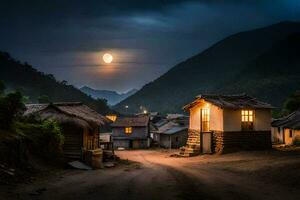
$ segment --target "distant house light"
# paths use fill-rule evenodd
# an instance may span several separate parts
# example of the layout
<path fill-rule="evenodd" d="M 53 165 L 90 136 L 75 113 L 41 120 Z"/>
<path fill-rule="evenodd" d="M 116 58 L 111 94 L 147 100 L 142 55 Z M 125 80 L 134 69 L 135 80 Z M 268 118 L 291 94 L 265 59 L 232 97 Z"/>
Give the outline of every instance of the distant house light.
<path fill-rule="evenodd" d="M 147 110 L 144 110 L 143 113 L 146 114 L 147 114 Z"/>
<path fill-rule="evenodd" d="M 116 121 L 117 117 L 116 115 L 106 115 L 107 118 L 114 122 Z"/>
<path fill-rule="evenodd" d="M 132 132 L 132 127 L 125 127 L 125 131 L 124 129 L 126 135 L 130 135 Z"/>
<path fill-rule="evenodd" d="M 130 107 L 127 105 L 124 107 L 127 109 Z"/>

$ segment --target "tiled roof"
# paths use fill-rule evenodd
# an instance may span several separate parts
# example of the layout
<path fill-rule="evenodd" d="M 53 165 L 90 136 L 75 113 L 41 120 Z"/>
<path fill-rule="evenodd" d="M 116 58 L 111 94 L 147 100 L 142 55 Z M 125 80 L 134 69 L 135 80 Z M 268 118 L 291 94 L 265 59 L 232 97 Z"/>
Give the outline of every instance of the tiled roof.
<path fill-rule="evenodd" d="M 202 99 L 212 104 L 222 108 L 230 108 L 234 109 L 247 108 L 254 108 L 258 109 L 263 108 L 269 109 L 273 108 L 270 104 L 260 101 L 255 98 L 252 97 L 245 94 L 237 95 L 216 95 L 205 94 L 201 95 L 198 95 L 195 100 L 191 103 L 183 107 L 184 110 L 188 110 L 199 103 Z"/>
<path fill-rule="evenodd" d="M 110 125 L 113 127 L 141 127 L 148 126 L 149 122 L 149 116 L 137 116 L 133 117 L 118 117 L 116 121 Z"/>
<path fill-rule="evenodd" d="M 300 110 L 298 110 L 294 112 L 287 116 L 273 121 L 272 124 L 273 127 L 279 127 L 295 129 L 300 129 Z"/>

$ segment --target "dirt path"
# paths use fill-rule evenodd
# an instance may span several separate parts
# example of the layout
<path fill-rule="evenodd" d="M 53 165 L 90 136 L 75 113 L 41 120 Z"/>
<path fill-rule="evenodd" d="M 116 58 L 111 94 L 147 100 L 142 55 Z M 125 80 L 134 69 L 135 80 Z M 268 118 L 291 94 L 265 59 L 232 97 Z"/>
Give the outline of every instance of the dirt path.
<path fill-rule="evenodd" d="M 300 194 L 300 185 L 294 182 L 299 180 L 300 168 L 300 155 L 279 154 L 275 152 L 262 152 L 240 153 L 217 156 L 201 156 L 190 158 L 178 158 L 170 157 L 171 152 L 167 152 L 159 150 L 138 150 L 136 151 L 121 151 L 116 153 L 124 160 L 128 159 L 135 162 L 128 164 L 122 164 L 115 168 L 100 170 L 89 171 L 69 170 L 64 171 L 46 180 L 41 180 L 29 185 L 23 185 L 14 190 L 15 191 L 6 198 L 13 199 L 53 199 L 57 200 L 62 199 L 66 200 L 71 199 L 104 199 L 112 200 L 141 199 L 145 200 L 162 199 L 240 199 L 297 199 Z M 283 184 L 279 181 L 284 178 Z"/>

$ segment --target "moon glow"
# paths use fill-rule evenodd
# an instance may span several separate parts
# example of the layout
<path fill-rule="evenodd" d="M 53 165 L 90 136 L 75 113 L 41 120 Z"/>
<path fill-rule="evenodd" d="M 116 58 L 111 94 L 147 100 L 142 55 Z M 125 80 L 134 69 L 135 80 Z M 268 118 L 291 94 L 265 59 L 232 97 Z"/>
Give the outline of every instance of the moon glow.
<path fill-rule="evenodd" d="M 113 56 L 111 54 L 107 53 L 106 52 L 103 56 L 103 61 L 108 64 L 112 62 L 113 60 Z"/>

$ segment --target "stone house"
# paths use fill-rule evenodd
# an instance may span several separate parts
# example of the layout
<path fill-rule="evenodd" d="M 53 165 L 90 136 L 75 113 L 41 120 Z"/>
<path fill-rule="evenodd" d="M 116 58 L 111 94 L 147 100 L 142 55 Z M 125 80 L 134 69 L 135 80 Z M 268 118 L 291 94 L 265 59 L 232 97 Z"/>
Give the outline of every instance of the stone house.
<path fill-rule="evenodd" d="M 200 95 L 192 102 L 184 106 L 184 110 L 190 112 L 189 137 L 186 146 L 181 149 L 181 155 L 189 156 L 201 153 L 208 153 L 217 152 L 221 153 L 239 150 L 254 149 L 264 149 L 271 148 L 271 105 L 260 101 L 252 97 L 243 94 L 241 95 Z"/>

